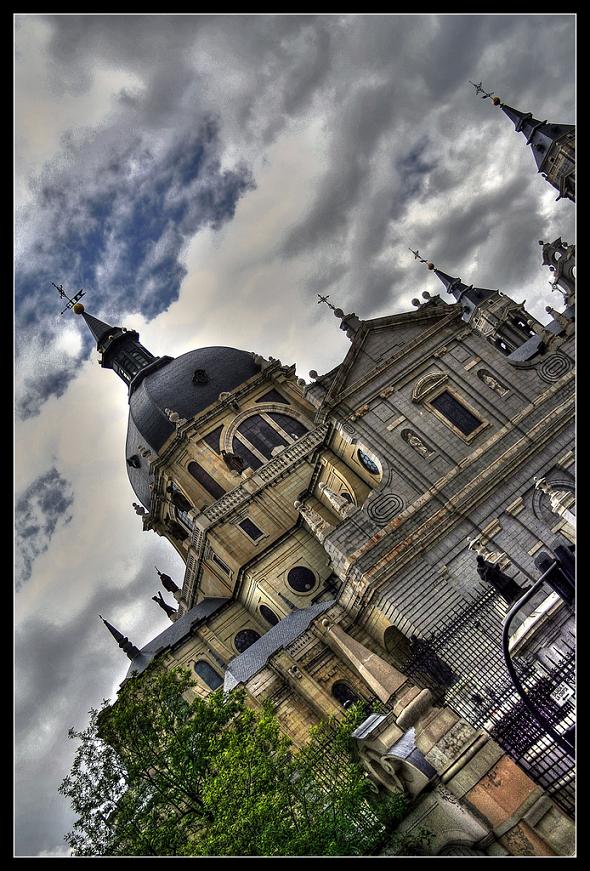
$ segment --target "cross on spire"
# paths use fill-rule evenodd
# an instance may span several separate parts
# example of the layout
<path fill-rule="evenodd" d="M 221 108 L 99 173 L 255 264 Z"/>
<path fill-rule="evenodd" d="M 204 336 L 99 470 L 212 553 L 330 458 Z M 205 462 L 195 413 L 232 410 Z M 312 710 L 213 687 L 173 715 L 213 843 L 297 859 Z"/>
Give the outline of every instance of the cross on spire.
<path fill-rule="evenodd" d="M 73 309 L 76 314 L 81 314 L 84 310 L 84 305 L 78 301 L 85 295 L 85 291 L 82 289 L 75 294 L 73 298 L 70 298 L 64 290 L 62 285 L 58 286 L 53 282 L 50 283 L 58 290 L 61 299 L 66 298 L 68 302 L 65 308 L 60 313 L 61 316 L 69 309 Z"/>
<path fill-rule="evenodd" d="M 336 308 L 332 303 L 328 302 L 329 296 L 329 295 L 322 296 L 319 294 L 317 294 L 318 298 L 318 304 L 322 303 L 322 302 L 329 306 L 335 312 Z"/>

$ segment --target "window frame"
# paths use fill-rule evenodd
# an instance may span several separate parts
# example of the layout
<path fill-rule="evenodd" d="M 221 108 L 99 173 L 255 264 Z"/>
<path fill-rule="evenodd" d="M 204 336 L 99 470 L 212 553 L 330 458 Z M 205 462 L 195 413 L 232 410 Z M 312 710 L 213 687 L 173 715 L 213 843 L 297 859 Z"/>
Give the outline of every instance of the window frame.
<path fill-rule="evenodd" d="M 422 405 L 426 408 L 449 429 L 466 443 L 470 443 L 485 429 L 490 426 L 490 422 L 482 418 L 481 413 L 476 409 L 452 386 L 447 381 L 438 390 L 434 391 L 422 400 Z M 432 401 L 436 399 L 445 392 L 450 394 L 454 400 L 466 409 L 473 416 L 480 421 L 480 425 L 467 435 L 460 430 L 455 424 L 433 405 Z"/>
<path fill-rule="evenodd" d="M 290 593 L 299 596 L 309 596 L 316 592 L 322 582 L 318 574 L 309 566 L 302 563 L 298 563 L 290 567 L 285 574 L 284 579 L 285 586 Z M 309 590 L 298 590 L 291 585 L 288 579 L 289 573 L 296 568 L 300 568 L 307 569 L 314 576 L 314 582 Z"/>

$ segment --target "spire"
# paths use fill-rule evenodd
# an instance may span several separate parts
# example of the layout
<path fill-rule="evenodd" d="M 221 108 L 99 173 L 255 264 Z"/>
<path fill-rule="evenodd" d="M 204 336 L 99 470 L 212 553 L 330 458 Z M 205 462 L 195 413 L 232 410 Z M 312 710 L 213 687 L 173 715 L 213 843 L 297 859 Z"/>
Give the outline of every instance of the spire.
<path fill-rule="evenodd" d="M 318 299 L 318 304 L 323 303 L 332 309 L 335 316 L 341 320 L 340 328 L 345 331 L 348 338 L 352 340 L 362 323 L 355 313 L 345 314 L 343 310 L 334 306 L 330 301 L 328 303 L 329 295 L 323 296 L 317 293 Z"/>
<path fill-rule="evenodd" d="M 449 294 L 453 295 L 456 301 L 462 304 L 464 313 L 462 318 L 466 321 L 469 320 L 474 309 L 486 299 L 499 291 L 474 287 L 472 284 L 468 286 L 463 283 L 460 278 L 451 276 L 436 268 L 432 261 L 420 257 L 418 250 L 408 249 L 414 254 L 414 258 L 425 264 L 429 270 L 433 271 L 442 283 Z M 419 305 L 418 301 L 413 302 Z"/>
<path fill-rule="evenodd" d="M 474 85 L 477 94 L 483 93 L 482 99 L 490 98 L 493 104 L 500 107 L 504 113 L 513 123 L 517 132 L 522 133 L 532 150 L 538 172 L 542 172 L 551 185 L 560 191 L 558 199 L 566 196 L 575 202 L 575 126 L 538 120 L 531 113 L 518 110 L 501 101 L 499 96 L 486 92 L 480 85 Z"/>
<path fill-rule="evenodd" d="M 131 393 L 139 384 L 147 372 L 149 366 L 157 361 L 161 363 L 169 361 L 169 357 L 157 358 L 139 343 L 139 334 L 133 330 L 128 330 L 124 327 L 112 326 L 85 312 L 84 306 L 79 302 L 72 306 L 74 313 L 82 315 L 91 334 L 96 342 L 97 349 L 103 356 L 98 360 L 103 368 L 113 369 L 128 386 Z M 144 373 L 138 378 L 139 373 Z"/>
<path fill-rule="evenodd" d="M 83 311 L 82 315 L 87 325 L 97 344 L 99 344 L 101 339 L 107 332 L 116 330 L 117 328 L 106 323 Z"/>
<path fill-rule="evenodd" d="M 134 660 L 140 653 L 139 649 L 132 644 L 127 637 L 123 636 L 120 632 L 100 615 L 99 616 L 120 647 L 126 654 L 130 660 Z"/>

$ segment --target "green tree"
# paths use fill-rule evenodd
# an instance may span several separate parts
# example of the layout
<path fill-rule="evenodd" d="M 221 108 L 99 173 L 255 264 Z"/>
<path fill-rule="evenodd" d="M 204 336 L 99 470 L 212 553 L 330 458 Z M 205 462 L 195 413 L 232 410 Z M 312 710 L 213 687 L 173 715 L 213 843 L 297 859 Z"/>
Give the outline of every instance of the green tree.
<path fill-rule="evenodd" d="M 308 743 L 297 751 L 282 731 L 270 705 L 256 711 L 246 706 L 244 692 L 214 692 L 205 700 L 197 698 L 188 703 L 183 695 L 194 684 L 187 669 L 167 668 L 156 660 L 143 674 L 125 682 L 114 705 L 105 700 L 100 711 L 92 709 L 89 726 L 80 733 L 70 729 L 70 736 L 80 742 L 71 772 L 60 785 L 60 792 L 69 798 L 78 818 L 66 838 L 75 856 L 118 855 L 238 855 L 367 855 L 384 844 L 407 807 L 402 797 L 376 800 L 374 787 L 352 752 L 350 734 L 364 714 L 354 706 L 339 724 L 334 719 L 311 729 Z"/>

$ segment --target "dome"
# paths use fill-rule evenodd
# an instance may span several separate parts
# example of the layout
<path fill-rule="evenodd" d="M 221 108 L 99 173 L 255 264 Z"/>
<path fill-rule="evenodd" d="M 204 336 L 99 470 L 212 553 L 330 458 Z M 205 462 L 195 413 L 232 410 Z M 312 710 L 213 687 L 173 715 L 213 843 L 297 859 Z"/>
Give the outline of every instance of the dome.
<path fill-rule="evenodd" d="M 142 455 L 148 451 L 155 455 L 175 430 L 175 426 L 168 418 L 165 408 L 177 412 L 180 418 L 191 418 L 218 400 L 220 393 L 233 390 L 260 371 L 251 354 L 245 351 L 226 347 L 208 347 L 191 351 L 171 361 L 166 365 L 146 376 L 131 396 L 126 448 L 126 457 L 129 480 L 137 497 L 145 507 L 149 509 L 150 495 L 149 458 Z"/>

